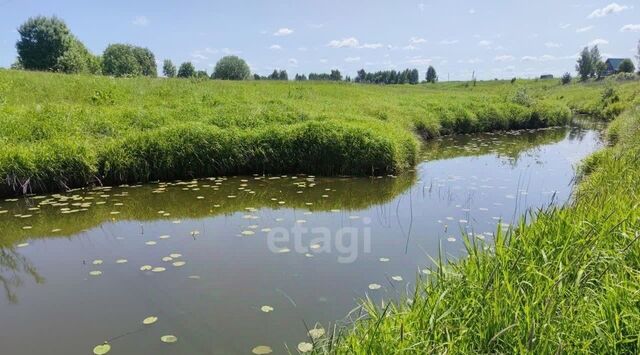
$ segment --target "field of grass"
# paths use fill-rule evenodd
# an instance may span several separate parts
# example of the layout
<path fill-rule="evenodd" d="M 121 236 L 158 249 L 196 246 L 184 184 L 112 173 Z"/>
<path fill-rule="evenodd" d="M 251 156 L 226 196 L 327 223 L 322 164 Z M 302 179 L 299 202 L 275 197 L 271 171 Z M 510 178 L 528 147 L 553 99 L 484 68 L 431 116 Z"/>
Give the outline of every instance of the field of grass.
<path fill-rule="evenodd" d="M 305 173 L 324 175 L 360 175 L 393 174 L 412 168 L 417 160 L 420 137 L 429 138 L 445 134 L 564 125 L 574 112 L 610 117 L 623 109 L 626 102 L 639 94 L 636 82 L 613 84 L 618 99 L 600 99 L 606 83 L 561 86 L 558 81 L 479 82 L 477 86 L 464 83 L 445 83 L 433 85 L 380 86 L 322 82 L 233 82 L 139 78 L 131 79 L 0 70 L 0 168 L 0 195 L 61 190 L 95 184 L 109 185 L 210 176 L 256 173 L 260 174 Z"/>
<path fill-rule="evenodd" d="M 497 234 L 497 239 L 491 247 L 469 235 L 466 240 L 469 257 L 451 263 L 441 262 L 429 273 L 420 276 L 415 293 L 396 303 L 376 304 L 364 302 L 361 313 L 350 327 L 336 330 L 317 350 L 321 352 L 359 354 L 428 353 L 638 353 L 640 349 L 640 167 L 640 100 L 636 99 L 632 106 L 610 125 L 608 135 L 613 145 L 593 155 L 583 163 L 581 181 L 570 206 L 539 212 L 531 224 L 524 218 L 512 233 Z"/>

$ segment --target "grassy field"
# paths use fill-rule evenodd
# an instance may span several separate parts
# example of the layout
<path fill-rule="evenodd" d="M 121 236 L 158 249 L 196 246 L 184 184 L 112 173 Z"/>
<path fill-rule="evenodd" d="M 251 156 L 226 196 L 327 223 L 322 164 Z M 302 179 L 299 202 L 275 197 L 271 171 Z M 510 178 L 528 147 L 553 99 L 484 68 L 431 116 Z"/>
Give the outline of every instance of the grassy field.
<path fill-rule="evenodd" d="M 394 174 L 412 168 L 417 160 L 420 139 L 449 134 L 559 125 L 566 123 L 574 112 L 611 117 L 625 108 L 625 104 L 639 93 L 636 83 L 595 84 L 562 86 L 557 81 L 479 82 L 477 86 L 464 83 L 445 83 L 433 85 L 380 86 L 322 82 L 232 82 L 139 78 L 131 79 L 0 70 L 0 177 L 0 195 L 60 190 L 94 184 L 114 184 L 250 173 L 305 173 L 327 175 L 357 175 Z M 614 98 L 600 99 L 606 84 L 616 88 Z"/>
<path fill-rule="evenodd" d="M 565 208 L 556 208 L 538 213 L 530 225 L 524 218 L 514 232 L 498 235 L 495 244 L 485 248 L 481 241 L 469 236 L 466 241 L 469 257 L 452 263 L 442 262 L 428 274 L 419 276 L 416 293 L 397 303 L 377 304 L 365 302 L 360 316 L 351 327 L 338 330 L 318 348 L 318 352 L 369 354 L 414 353 L 638 353 L 640 349 L 640 189 L 640 100 L 636 99 L 631 108 L 613 122 L 608 131 L 609 139 L 614 145 L 593 155 L 583 163 L 581 180 L 572 203 Z"/>

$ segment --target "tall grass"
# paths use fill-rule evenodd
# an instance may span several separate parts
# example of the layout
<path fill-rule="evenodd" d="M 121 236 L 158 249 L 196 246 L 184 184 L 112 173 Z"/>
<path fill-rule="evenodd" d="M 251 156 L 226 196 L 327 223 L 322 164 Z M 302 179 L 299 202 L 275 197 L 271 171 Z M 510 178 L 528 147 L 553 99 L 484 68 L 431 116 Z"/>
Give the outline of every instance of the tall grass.
<path fill-rule="evenodd" d="M 318 82 L 229 82 L 139 78 L 115 78 L 0 70 L 0 160 L 1 194 L 48 191 L 104 183 L 108 184 L 238 173 L 300 173 L 365 175 L 398 173 L 415 166 L 420 135 L 427 138 L 448 134 L 563 125 L 570 119 L 572 110 L 599 101 L 604 84 L 569 87 L 532 81 L 516 85 L 505 82 L 486 82 L 470 88 L 456 83 L 409 86 L 384 86 Z M 613 83 L 622 102 L 636 94 L 634 83 Z M 514 94 L 526 87 L 527 100 L 514 100 Z"/>
<path fill-rule="evenodd" d="M 363 315 L 348 328 L 337 329 L 328 340 L 317 344 L 317 352 L 370 354 L 417 353 L 637 353 L 640 349 L 640 216 L 640 103 L 636 101 L 635 108 L 628 110 L 613 123 L 610 134 L 616 136 L 616 144 L 596 154 L 596 158 L 589 159 L 572 203 L 564 208 L 553 208 L 530 214 L 531 224 L 524 217 L 515 230 L 505 234 L 499 230 L 494 244 L 488 245 L 470 235 L 465 239 L 469 257 L 451 263 L 439 262 L 429 276 L 420 276 L 415 293 L 403 300 L 380 305 L 367 300 L 362 304 Z"/>

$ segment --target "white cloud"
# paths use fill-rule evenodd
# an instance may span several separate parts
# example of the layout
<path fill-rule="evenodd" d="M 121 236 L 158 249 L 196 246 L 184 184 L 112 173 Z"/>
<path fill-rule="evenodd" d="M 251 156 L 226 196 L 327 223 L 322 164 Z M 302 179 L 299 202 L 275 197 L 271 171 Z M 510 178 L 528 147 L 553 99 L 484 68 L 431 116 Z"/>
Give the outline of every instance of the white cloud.
<path fill-rule="evenodd" d="M 610 14 L 617 13 L 629 9 L 629 7 L 625 5 L 620 5 L 616 3 L 612 3 L 602 8 L 594 10 L 588 17 L 589 18 L 598 18 L 606 16 Z"/>
<path fill-rule="evenodd" d="M 297 66 L 298 64 L 298 63 L 297 59 L 294 58 L 290 58 L 288 61 L 291 66 Z"/>
<path fill-rule="evenodd" d="M 195 51 L 191 53 L 191 57 L 198 60 L 205 60 L 209 58 L 200 52 L 202 51 Z"/>
<path fill-rule="evenodd" d="M 274 33 L 272 34 L 275 36 L 286 36 L 292 34 L 294 31 L 292 29 L 286 28 L 280 28 Z"/>
<path fill-rule="evenodd" d="M 491 41 L 487 40 L 482 40 L 478 42 L 478 45 L 484 47 L 489 47 L 492 43 Z"/>
<path fill-rule="evenodd" d="M 572 25 L 570 24 L 561 24 L 558 26 L 562 29 L 566 29 L 570 27 Z"/>
<path fill-rule="evenodd" d="M 427 58 L 420 56 L 415 56 L 417 57 L 412 57 L 406 62 L 413 65 L 421 66 L 425 66 L 430 64 L 433 62 L 431 58 Z"/>
<path fill-rule="evenodd" d="M 504 62 L 505 61 L 511 61 L 515 59 L 512 55 L 499 55 L 501 56 L 497 56 L 493 59 L 496 61 Z"/>
<path fill-rule="evenodd" d="M 590 41 L 589 44 L 590 46 L 603 45 L 609 44 L 609 41 L 605 39 L 600 38 Z"/>
<path fill-rule="evenodd" d="M 451 45 L 459 43 L 459 40 L 455 40 L 456 39 L 452 40 L 441 40 L 439 43 L 443 45 Z"/>
<path fill-rule="evenodd" d="M 378 49 L 383 47 L 384 45 L 380 43 L 366 43 L 361 46 L 357 48 L 372 49 Z"/>
<path fill-rule="evenodd" d="M 409 41 L 412 44 L 420 44 L 428 42 L 425 40 L 427 39 L 416 37 L 411 37 Z"/>
<path fill-rule="evenodd" d="M 345 62 L 359 62 L 361 58 L 359 57 L 347 57 L 346 59 L 345 57 Z"/>
<path fill-rule="evenodd" d="M 482 60 L 478 58 L 473 58 L 468 60 L 467 59 L 467 63 L 471 64 L 475 64 L 483 62 L 482 61 Z"/>
<path fill-rule="evenodd" d="M 558 59 L 554 56 L 550 55 L 546 54 L 547 55 L 543 55 L 538 59 L 541 61 L 548 61 Z"/>
<path fill-rule="evenodd" d="M 472 15 L 476 13 L 476 10 L 472 8 L 470 9 L 469 9 L 468 13 Z"/>
<path fill-rule="evenodd" d="M 326 63 L 329 61 L 326 59 L 320 59 L 319 62 L 322 63 Z"/>
<path fill-rule="evenodd" d="M 620 30 L 620 32 L 640 32 L 640 24 L 626 24 L 628 25 L 624 25 Z"/>
<path fill-rule="evenodd" d="M 524 56 L 520 59 L 523 61 L 537 61 L 538 59 L 537 57 L 533 56 Z"/>
<path fill-rule="evenodd" d="M 561 45 L 557 43 L 549 41 L 544 44 L 547 48 L 557 48 L 561 47 Z"/>
<path fill-rule="evenodd" d="M 415 50 L 419 48 L 413 45 L 414 44 L 410 44 L 408 45 L 403 47 L 404 50 Z"/>
<path fill-rule="evenodd" d="M 531 56 L 525 56 L 521 57 L 521 61 L 550 61 L 558 59 L 562 59 L 563 58 L 554 57 L 556 56 L 546 54 L 539 57 Z"/>
<path fill-rule="evenodd" d="M 594 26 L 587 26 L 585 27 L 584 27 L 576 29 L 576 33 L 581 33 L 589 31 L 594 28 L 592 27 Z"/>
<path fill-rule="evenodd" d="M 309 24 L 308 26 L 311 28 L 316 29 L 320 29 L 324 27 L 324 24 Z"/>
<path fill-rule="evenodd" d="M 279 45 L 276 44 L 272 45 L 269 47 L 269 49 L 274 50 L 280 50 L 283 48 Z"/>
<path fill-rule="evenodd" d="M 150 20 L 145 16 L 136 16 L 132 22 L 133 25 L 143 27 L 147 26 L 150 24 Z"/>
<path fill-rule="evenodd" d="M 329 42 L 327 46 L 334 48 L 355 48 L 359 46 L 359 42 L 356 38 L 352 37 L 348 37 L 350 38 L 346 38 L 339 40 L 333 40 Z"/>

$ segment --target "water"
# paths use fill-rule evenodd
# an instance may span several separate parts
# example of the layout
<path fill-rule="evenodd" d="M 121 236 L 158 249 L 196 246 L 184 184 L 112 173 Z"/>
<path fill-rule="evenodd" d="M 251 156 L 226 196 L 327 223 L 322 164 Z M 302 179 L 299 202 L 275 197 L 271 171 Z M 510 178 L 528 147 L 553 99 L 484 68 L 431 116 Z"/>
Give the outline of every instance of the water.
<path fill-rule="evenodd" d="M 418 275 L 431 265 L 429 256 L 437 258 L 439 247 L 448 259 L 465 255 L 461 234 L 463 230 L 490 244 L 492 233 L 514 222 L 528 210 L 565 202 L 570 198 L 576 163 L 601 146 L 599 128 L 577 127 L 445 138 L 427 144 L 423 161 L 412 174 L 385 178 L 239 177 L 90 190 L 0 202 L 0 281 L 5 294 L 0 296 L 0 341 L 2 354 L 33 354 L 38 353 L 87 354 L 104 341 L 109 341 L 112 354 L 164 354 L 249 353 L 258 345 L 270 346 L 275 353 L 295 352 L 299 342 L 309 341 L 306 329 L 319 325 L 326 329 L 343 319 L 365 294 L 378 301 L 410 292 Z M 170 345 L 159 340 L 162 335 L 175 335 L 179 341 Z M 166 268 L 164 272 L 140 271 L 143 265 Z M 158 321 L 150 326 L 141 323 L 148 316 L 158 316 Z M 312 229 L 296 238 L 296 226 Z M 290 242 L 278 241 L 288 232 Z"/>

